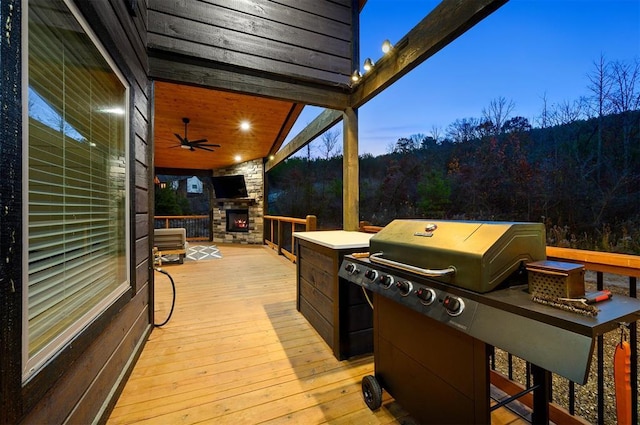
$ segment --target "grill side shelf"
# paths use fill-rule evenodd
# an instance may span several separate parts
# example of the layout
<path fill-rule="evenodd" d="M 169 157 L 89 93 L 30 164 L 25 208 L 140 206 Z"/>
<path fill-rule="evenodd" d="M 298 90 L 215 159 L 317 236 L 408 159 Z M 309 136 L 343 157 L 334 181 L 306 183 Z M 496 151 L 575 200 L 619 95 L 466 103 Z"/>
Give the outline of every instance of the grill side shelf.
<path fill-rule="evenodd" d="M 499 290 L 482 295 L 480 302 L 486 305 L 507 311 L 558 327 L 593 338 L 618 328 L 621 322 L 633 322 L 640 319 L 640 300 L 626 296 L 616 295 L 610 299 L 596 304 L 599 311 L 597 316 L 593 317 L 570 312 L 533 302 L 525 287 L 520 286 Z"/>

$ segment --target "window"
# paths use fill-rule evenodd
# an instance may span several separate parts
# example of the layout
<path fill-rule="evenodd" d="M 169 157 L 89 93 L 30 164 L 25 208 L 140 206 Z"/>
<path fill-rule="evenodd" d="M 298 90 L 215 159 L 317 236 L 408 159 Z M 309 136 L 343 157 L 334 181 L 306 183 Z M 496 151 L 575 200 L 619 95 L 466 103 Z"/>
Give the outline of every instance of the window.
<path fill-rule="evenodd" d="M 62 347 L 129 288 L 127 150 L 128 86 L 70 2 L 63 0 L 28 0 L 28 124 L 25 150 L 27 181 L 25 240 L 28 244 L 24 281 L 29 283 L 25 293 L 23 353 L 23 379 L 27 379 Z"/>

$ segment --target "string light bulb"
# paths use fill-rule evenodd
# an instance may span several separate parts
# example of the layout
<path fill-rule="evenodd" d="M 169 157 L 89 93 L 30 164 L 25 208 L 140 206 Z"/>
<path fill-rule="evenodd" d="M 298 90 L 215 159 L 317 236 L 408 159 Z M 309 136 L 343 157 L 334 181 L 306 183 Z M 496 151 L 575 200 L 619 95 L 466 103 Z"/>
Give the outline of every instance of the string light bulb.
<path fill-rule="evenodd" d="M 358 82 L 359 81 L 361 77 L 361 73 L 356 69 L 351 76 L 351 80 L 354 82 Z"/>
<path fill-rule="evenodd" d="M 385 39 L 382 45 L 382 52 L 386 54 L 387 53 L 391 50 L 393 46 L 389 40 L 387 39 L 386 41 Z"/>
<path fill-rule="evenodd" d="M 375 65 L 373 61 L 369 58 L 366 58 L 364 62 L 364 63 L 363 67 L 366 72 L 370 71 L 374 66 Z"/>

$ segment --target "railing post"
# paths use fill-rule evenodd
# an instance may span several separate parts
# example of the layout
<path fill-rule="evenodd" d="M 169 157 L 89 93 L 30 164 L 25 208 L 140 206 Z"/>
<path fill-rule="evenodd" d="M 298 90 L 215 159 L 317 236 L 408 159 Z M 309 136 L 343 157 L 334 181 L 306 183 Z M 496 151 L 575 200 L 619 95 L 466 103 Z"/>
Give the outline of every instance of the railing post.
<path fill-rule="evenodd" d="M 210 208 L 209 213 L 209 217 L 208 228 L 207 230 L 209 234 L 209 241 L 212 242 L 213 242 L 214 238 L 213 230 L 214 214 L 213 210 L 214 209 Z"/>
<path fill-rule="evenodd" d="M 306 218 L 306 224 L 305 231 L 315 231 L 317 228 L 317 217 L 314 215 L 307 215 Z"/>
<path fill-rule="evenodd" d="M 284 237 L 284 230 L 282 225 L 282 221 L 278 218 L 277 239 L 278 237 L 277 246 L 277 251 L 278 255 L 282 255 L 282 241 Z"/>
<path fill-rule="evenodd" d="M 274 234 L 274 226 L 275 220 L 271 219 L 270 220 L 270 235 L 269 239 L 272 243 L 275 241 Z"/>

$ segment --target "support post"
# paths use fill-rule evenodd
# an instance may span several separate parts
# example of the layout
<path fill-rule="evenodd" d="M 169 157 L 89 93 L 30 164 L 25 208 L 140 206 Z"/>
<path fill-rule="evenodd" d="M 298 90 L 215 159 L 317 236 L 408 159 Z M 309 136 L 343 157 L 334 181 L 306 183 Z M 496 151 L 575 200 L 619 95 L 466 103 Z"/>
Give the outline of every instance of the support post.
<path fill-rule="evenodd" d="M 306 215 L 305 231 L 315 231 L 317 228 L 317 217 L 314 215 Z"/>
<path fill-rule="evenodd" d="M 359 174 L 358 151 L 358 124 L 357 111 L 351 108 L 347 108 L 343 113 L 343 229 L 349 231 L 357 231 L 359 228 Z"/>

